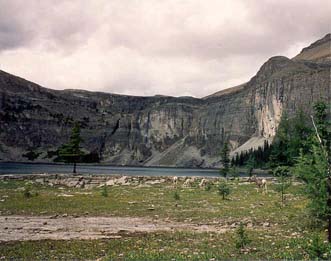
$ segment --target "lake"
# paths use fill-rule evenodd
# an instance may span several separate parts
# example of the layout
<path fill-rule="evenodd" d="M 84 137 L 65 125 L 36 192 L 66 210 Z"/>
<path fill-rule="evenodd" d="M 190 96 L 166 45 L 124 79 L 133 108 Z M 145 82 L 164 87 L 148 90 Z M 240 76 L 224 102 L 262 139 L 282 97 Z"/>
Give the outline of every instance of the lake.
<path fill-rule="evenodd" d="M 86 164 L 82 165 L 77 165 L 77 173 L 82 174 L 107 174 L 112 175 L 119 174 L 123 175 L 142 176 L 209 176 L 213 177 L 215 176 L 219 176 L 219 171 L 216 169 L 198 169 L 176 168 L 141 167 L 114 166 L 106 165 L 95 165 Z M 50 164 L 28 163 L 0 163 L 0 174 L 29 174 L 52 173 L 72 173 L 72 165 L 58 164 Z"/>
<path fill-rule="evenodd" d="M 86 164 L 82 165 L 77 165 L 77 173 L 82 174 L 103 174 L 116 175 L 116 174 L 132 176 L 189 176 L 212 177 L 219 177 L 219 169 L 202 169 L 194 168 L 196 169 L 184 168 L 174 168 L 152 167 L 138 167 L 120 166 L 116 166 L 96 164 Z M 65 173 L 72 173 L 72 165 L 60 164 L 32 163 L 0 163 L 0 175 L 9 174 L 27 174 L 58 173 L 58 174 Z M 248 176 L 244 173 L 240 173 L 240 176 Z M 270 176 L 267 174 L 261 174 L 258 176 Z"/>

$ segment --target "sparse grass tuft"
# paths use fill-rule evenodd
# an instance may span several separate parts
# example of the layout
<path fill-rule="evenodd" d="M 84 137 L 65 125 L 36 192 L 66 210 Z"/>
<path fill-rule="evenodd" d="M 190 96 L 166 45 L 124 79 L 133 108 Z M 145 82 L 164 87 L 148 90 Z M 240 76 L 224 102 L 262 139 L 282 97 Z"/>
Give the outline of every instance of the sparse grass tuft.
<path fill-rule="evenodd" d="M 108 197 L 109 193 L 108 194 L 108 189 L 106 185 L 102 186 L 101 190 L 100 194 L 101 192 L 101 196 L 106 197 Z"/>
<path fill-rule="evenodd" d="M 175 191 L 174 196 L 175 201 L 176 200 L 180 200 L 180 196 L 178 192 L 179 191 Z"/>

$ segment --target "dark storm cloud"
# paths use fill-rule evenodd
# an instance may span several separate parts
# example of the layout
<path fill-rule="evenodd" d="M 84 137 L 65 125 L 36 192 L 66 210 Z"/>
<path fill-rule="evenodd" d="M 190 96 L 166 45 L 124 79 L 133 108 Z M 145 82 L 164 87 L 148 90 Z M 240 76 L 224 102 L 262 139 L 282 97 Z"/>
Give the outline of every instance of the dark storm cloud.
<path fill-rule="evenodd" d="M 20 46 L 25 45 L 30 41 L 33 36 L 30 35 L 28 30 L 25 29 L 21 21 L 17 15 L 14 15 L 17 10 L 14 5 L 13 5 L 8 1 L 1 0 L 0 3 L 0 51 L 4 49 L 9 49 L 16 48 Z"/>
<path fill-rule="evenodd" d="M 331 2 L 326 0 L 290 1 L 262 0 L 208 0 L 167 0 L 163 1 L 147 0 L 71 0 L 0 0 L 0 68 L 53 88 L 79 88 L 139 95 L 148 95 L 159 94 L 204 96 L 224 88 L 249 80 L 265 60 L 274 55 L 294 56 L 301 48 L 322 37 L 331 30 Z"/>
<path fill-rule="evenodd" d="M 23 0 L 0 0 L 0 51 L 5 50 L 23 47 L 31 47 L 42 44 L 46 47 L 58 48 L 66 51 L 78 45 L 84 44 L 93 32 L 92 28 L 97 25 L 95 23 L 94 13 L 88 9 L 87 1 L 78 1 L 50 0 L 46 1 L 32 0 L 27 1 Z"/>

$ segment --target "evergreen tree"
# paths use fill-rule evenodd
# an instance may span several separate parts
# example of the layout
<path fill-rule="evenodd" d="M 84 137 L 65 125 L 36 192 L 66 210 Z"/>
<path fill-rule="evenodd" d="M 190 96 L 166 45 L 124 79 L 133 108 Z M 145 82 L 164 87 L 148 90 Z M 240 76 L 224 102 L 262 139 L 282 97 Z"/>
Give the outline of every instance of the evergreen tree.
<path fill-rule="evenodd" d="M 255 166 L 255 158 L 252 156 L 251 155 L 246 163 L 247 173 L 249 177 L 252 177 L 253 170 Z"/>
<path fill-rule="evenodd" d="M 239 166 L 240 162 L 240 157 L 238 153 L 236 153 L 234 165 L 237 166 Z"/>
<path fill-rule="evenodd" d="M 270 156 L 272 148 L 271 144 L 270 146 L 267 140 L 265 140 L 263 146 L 260 146 L 256 149 L 251 149 L 248 151 L 243 151 L 239 153 L 236 153 L 235 157 L 233 157 L 233 165 L 231 166 L 241 166 L 246 165 L 246 167 L 253 166 L 250 168 L 254 168 L 263 167 L 270 161 Z"/>
<path fill-rule="evenodd" d="M 108 189 L 107 185 L 103 185 L 101 189 L 101 193 L 100 191 L 101 196 L 106 197 L 108 197 Z"/>
<path fill-rule="evenodd" d="M 270 160 L 272 167 L 276 167 L 279 165 L 289 165 L 289 161 L 288 148 L 290 136 L 290 126 L 288 117 L 286 113 L 285 112 L 282 116 L 280 123 L 278 127 L 276 136 L 275 136 L 273 145 L 273 149 L 270 156 Z"/>
<path fill-rule="evenodd" d="M 305 153 L 309 151 L 310 143 L 309 138 L 311 135 L 311 129 L 306 123 L 310 121 L 301 109 L 293 118 L 289 118 L 285 112 L 283 115 L 277 131 L 271 151 L 270 158 L 271 167 L 275 168 L 275 167 L 283 165 L 284 166 L 292 166 L 295 164 L 295 160 L 299 155 L 301 149 Z"/>
<path fill-rule="evenodd" d="M 219 195 L 221 195 L 223 200 L 225 200 L 226 196 L 228 196 L 231 192 L 229 185 L 225 182 L 221 182 L 218 187 L 218 191 Z"/>
<path fill-rule="evenodd" d="M 272 145 L 269 145 L 268 141 L 265 139 L 263 146 L 238 153 L 231 162 L 232 166 L 250 166 L 253 157 L 254 161 L 254 168 L 268 167 L 275 168 L 278 166 L 293 166 L 296 162 L 296 158 L 298 157 L 301 150 L 305 153 L 310 152 L 311 142 L 311 137 L 313 133 L 311 126 L 308 124 L 310 120 L 300 109 L 291 119 L 287 116 L 286 112 L 284 112 Z M 316 111 L 316 124 L 319 131 L 324 137 L 326 133 L 326 129 L 322 124 L 326 117 L 326 105 L 322 103 L 318 103 L 314 106 Z M 330 147 L 330 142 L 325 142 L 325 146 Z"/>
<path fill-rule="evenodd" d="M 229 168 L 229 172 L 230 176 L 234 178 L 234 179 L 238 179 L 239 181 L 239 173 L 236 167 L 235 166 L 231 166 L 233 167 Z"/>
<path fill-rule="evenodd" d="M 229 172 L 230 164 L 229 152 L 230 152 L 228 144 L 228 142 L 225 142 L 222 149 L 221 154 L 221 158 L 222 168 L 220 170 L 220 174 L 224 177 L 226 178 Z"/>
<path fill-rule="evenodd" d="M 235 166 L 235 158 L 233 156 L 231 159 L 231 165 L 230 163 L 231 167 Z"/>
<path fill-rule="evenodd" d="M 281 193 L 281 205 L 284 206 L 285 198 L 284 193 L 285 195 L 286 190 L 290 187 L 292 183 L 291 181 L 291 177 L 289 169 L 289 167 L 285 166 L 279 166 L 273 170 L 273 175 L 277 177 L 278 183 L 276 186 L 276 190 Z"/>
<path fill-rule="evenodd" d="M 317 102 L 314 106 L 315 113 L 315 117 L 316 125 L 318 131 L 321 138 L 323 138 L 323 139 L 325 143 L 327 138 L 328 132 L 327 127 L 328 127 L 326 123 L 327 119 L 327 107 L 325 103 L 323 102 Z"/>
<path fill-rule="evenodd" d="M 327 120 L 327 114 L 326 105 L 322 103 L 318 103 L 314 105 L 315 113 L 315 120 L 312 116 L 312 120 L 315 131 L 315 135 L 311 140 L 311 151 L 305 154 L 302 148 L 301 152 L 294 169 L 297 176 L 299 176 L 306 184 L 306 188 L 307 194 L 311 201 L 309 206 L 312 211 L 312 214 L 319 219 L 328 222 L 328 239 L 331 243 L 331 165 L 330 158 L 331 152 L 330 143 L 331 133 L 330 128 L 331 124 Z"/>
<path fill-rule="evenodd" d="M 301 151 L 302 149 L 305 154 L 309 152 L 311 141 L 310 143 L 310 138 L 312 134 L 312 129 L 307 124 L 310 120 L 302 110 L 299 110 L 299 111 L 291 122 L 292 128 L 293 128 L 291 132 L 289 150 L 289 154 L 294 160 L 294 158 L 299 156 L 300 149 Z M 296 163 L 292 159 L 291 163 Z"/>
<path fill-rule="evenodd" d="M 61 146 L 59 150 L 59 156 L 62 161 L 69 163 L 73 163 L 73 173 L 76 173 L 76 166 L 78 162 L 80 162 L 81 158 L 84 154 L 80 147 L 80 143 L 82 142 L 82 139 L 80 135 L 80 127 L 78 123 L 76 123 L 73 128 L 72 131 L 69 141 L 69 142 Z"/>
<path fill-rule="evenodd" d="M 248 235 L 247 237 L 247 233 L 242 222 L 240 222 L 240 224 L 236 232 L 237 236 L 236 240 L 236 244 L 235 245 L 237 249 L 241 249 L 246 247 L 247 245 L 251 243 L 251 239 L 249 239 Z"/>

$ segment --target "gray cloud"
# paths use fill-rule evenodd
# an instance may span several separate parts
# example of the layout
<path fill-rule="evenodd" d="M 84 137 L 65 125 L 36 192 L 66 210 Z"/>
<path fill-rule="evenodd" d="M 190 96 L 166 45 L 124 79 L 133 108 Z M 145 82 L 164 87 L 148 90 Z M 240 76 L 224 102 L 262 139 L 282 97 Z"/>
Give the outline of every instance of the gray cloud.
<path fill-rule="evenodd" d="M 0 3 L 0 50 L 17 48 L 22 45 L 26 45 L 31 39 L 34 35 L 29 35 L 29 31 L 25 29 L 23 25 L 18 16 L 13 15 L 17 10 L 14 5 L 12 5 L 9 1 L 1 0 Z"/>
<path fill-rule="evenodd" d="M 0 50 L 13 49 L 23 47 L 33 47 L 42 44 L 44 48 L 60 49 L 63 51 L 68 51 L 65 49 L 71 49 L 86 42 L 93 32 L 93 28 L 97 25 L 97 19 L 94 18 L 95 12 L 89 9 L 88 1 L 83 0 L 81 1 L 49 0 L 45 1 L 31 0 L 28 3 L 23 0 L 16 0 L 10 1 L 4 0 L 0 0 L 0 29 L 1 39 Z"/>
<path fill-rule="evenodd" d="M 0 69 L 22 76 L 48 87 L 59 89 L 68 88 L 77 88 L 137 95 L 152 95 L 156 94 L 204 96 L 216 91 L 249 80 L 267 58 L 274 55 L 294 56 L 302 48 L 331 31 L 331 2 L 326 0 L 298 0 L 286 1 L 234 0 L 230 1 L 174 0 L 157 1 L 151 0 L 97 0 L 93 1 L 83 0 L 28 0 L 0 0 Z"/>

